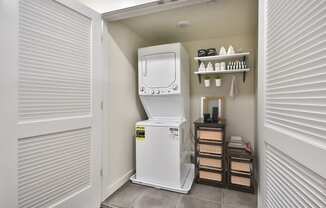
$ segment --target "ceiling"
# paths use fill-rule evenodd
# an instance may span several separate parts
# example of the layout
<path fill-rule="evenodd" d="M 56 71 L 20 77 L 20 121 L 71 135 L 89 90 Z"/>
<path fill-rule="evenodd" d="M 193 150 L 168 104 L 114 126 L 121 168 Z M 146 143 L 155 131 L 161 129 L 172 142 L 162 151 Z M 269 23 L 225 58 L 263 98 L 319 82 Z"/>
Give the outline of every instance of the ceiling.
<path fill-rule="evenodd" d="M 157 13 L 143 16 L 135 17 L 119 21 L 120 22 L 128 27 L 147 41 L 160 41 L 164 42 L 177 41 L 185 41 L 223 37 L 230 36 L 234 36 L 248 34 L 256 34 L 258 25 L 257 16 L 258 4 L 257 0 L 217 0 L 216 2 L 206 3 L 199 5 L 191 6 Z M 178 22 L 185 20 L 189 21 L 191 25 L 185 28 L 180 28 L 176 26 Z"/>
<path fill-rule="evenodd" d="M 125 8 L 134 6 L 138 5 L 153 2 L 158 0 L 77 0 L 83 3 L 89 7 L 100 13 L 103 13 L 112 11 Z"/>

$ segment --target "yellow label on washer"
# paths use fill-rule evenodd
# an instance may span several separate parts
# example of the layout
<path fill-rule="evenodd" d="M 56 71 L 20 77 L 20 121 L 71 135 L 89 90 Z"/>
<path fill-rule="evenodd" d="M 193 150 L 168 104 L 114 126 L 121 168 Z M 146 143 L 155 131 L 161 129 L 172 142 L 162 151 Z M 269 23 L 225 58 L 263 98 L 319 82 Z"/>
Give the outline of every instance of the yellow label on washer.
<path fill-rule="evenodd" d="M 144 142 L 145 140 L 145 127 L 141 126 L 136 126 L 136 141 L 140 142 Z"/>

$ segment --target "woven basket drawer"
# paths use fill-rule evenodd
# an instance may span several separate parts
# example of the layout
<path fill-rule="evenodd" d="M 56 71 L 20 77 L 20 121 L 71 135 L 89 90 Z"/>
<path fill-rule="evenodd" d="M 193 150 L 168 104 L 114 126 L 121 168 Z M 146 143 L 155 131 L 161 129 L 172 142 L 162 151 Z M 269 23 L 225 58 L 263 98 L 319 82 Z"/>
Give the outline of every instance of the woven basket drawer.
<path fill-rule="evenodd" d="M 209 158 L 203 157 L 199 157 L 199 165 L 202 166 L 208 166 L 216 168 L 222 168 L 222 161 L 221 159 Z"/>
<path fill-rule="evenodd" d="M 250 187 L 251 185 L 251 178 L 243 177 L 239 176 L 235 176 L 231 175 L 231 183 L 234 184 L 243 186 Z"/>
<path fill-rule="evenodd" d="M 251 172 L 251 166 L 250 168 L 251 164 L 250 163 L 242 162 L 235 161 L 231 161 L 231 170 L 238 171 Z"/>
<path fill-rule="evenodd" d="M 221 182 L 223 178 L 222 179 L 222 174 L 218 172 L 213 172 L 202 170 L 200 170 L 199 173 L 199 177 L 200 179 L 211 180 L 219 182 Z"/>
<path fill-rule="evenodd" d="M 218 154 L 222 154 L 223 152 L 223 147 L 219 145 L 215 145 L 203 144 L 199 144 L 199 151 L 203 153 Z"/>
<path fill-rule="evenodd" d="M 215 131 L 203 130 L 198 130 L 198 133 L 199 139 L 209 140 L 218 141 L 222 141 L 223 139 L 223 132 L 219 131 Z"/>

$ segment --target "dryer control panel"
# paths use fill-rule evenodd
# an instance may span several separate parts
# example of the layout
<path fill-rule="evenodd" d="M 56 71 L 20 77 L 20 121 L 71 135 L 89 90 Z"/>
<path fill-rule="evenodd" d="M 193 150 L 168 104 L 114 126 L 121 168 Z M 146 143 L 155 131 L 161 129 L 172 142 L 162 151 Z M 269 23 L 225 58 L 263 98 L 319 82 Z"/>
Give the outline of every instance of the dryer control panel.
<path fill-rule="evenodd" d="M 178 94 L 179 92 L 179 86 L 176 84 L 174 84 L 166 88 L 152 88 L 144 86 L 141 86 L 139 89 L 139 94 L 142 95 L 163 95 L 174 94 Z"/>

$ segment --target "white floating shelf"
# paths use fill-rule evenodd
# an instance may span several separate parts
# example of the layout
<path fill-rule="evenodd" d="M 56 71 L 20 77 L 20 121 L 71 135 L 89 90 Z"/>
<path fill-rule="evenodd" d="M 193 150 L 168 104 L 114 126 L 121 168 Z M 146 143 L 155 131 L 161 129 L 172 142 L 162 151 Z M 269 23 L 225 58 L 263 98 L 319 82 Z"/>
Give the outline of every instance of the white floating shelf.
<path fill-rule="evenodd" d="M 246 68 L 248 69 L 242 69 L 232 70 L 216 71 L 212 71 L 206 72 L 208 71 L 200 72 L 201 71 L 194 72 L 194 74 L 201 75 L 219 74 L 222 73 L 239 73 L 246 72 L 250 71 L 250 68 Z"/>
<path fill-rule="evenodd" d="M 237 53 L 229 55 L 222 55 L 210 56 L 198 57 L 194 57 L 195 60 L 206 61 L 222 60 L 235 58 L 240 57 L 246 56 L 250 55 L 250 52 L 244 52 L 242 53 Z"/>

